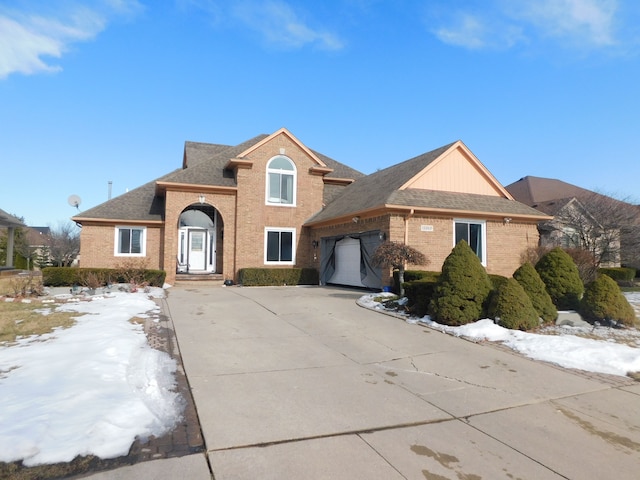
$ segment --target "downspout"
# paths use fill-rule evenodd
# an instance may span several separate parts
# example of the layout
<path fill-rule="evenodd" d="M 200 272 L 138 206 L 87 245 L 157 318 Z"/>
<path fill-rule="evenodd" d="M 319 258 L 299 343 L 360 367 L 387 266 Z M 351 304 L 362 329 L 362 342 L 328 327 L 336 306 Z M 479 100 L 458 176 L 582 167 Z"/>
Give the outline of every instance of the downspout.
<path fill-rule="evenodd" d="M 412 208 L 411 208 L 409 213 L 404 217 L 404 244 L 408 246 L 409 220 L 414 216 L 415 212 L 416 211 Z"/>

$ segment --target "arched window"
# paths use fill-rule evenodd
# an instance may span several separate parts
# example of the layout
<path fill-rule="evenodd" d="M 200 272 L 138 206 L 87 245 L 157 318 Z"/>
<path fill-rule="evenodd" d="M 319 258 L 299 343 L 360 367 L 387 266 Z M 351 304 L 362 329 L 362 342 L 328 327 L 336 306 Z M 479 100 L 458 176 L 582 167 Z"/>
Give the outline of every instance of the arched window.
<path fill-rule="evenodd" d="M 268 161 L 267 167 L 266 203 L 291 206 L 295 206 L 296 194 L 296 169 L 294 163 L 288 158 L 284 156 L 277 156 Z"/>

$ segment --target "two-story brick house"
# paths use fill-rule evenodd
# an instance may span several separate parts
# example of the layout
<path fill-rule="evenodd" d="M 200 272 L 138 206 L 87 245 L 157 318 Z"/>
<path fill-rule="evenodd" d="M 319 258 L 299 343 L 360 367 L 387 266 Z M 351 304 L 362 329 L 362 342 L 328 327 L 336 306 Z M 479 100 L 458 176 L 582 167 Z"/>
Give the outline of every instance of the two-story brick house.
<path fill-rule="evenodd" d="M 142 259 L 148 267 L 167 270 L 167 282 L 172 283 L 180 273 L 217 273 L 228 279 L 236 279 L 240 269 L 248 267 L 283 266 L 313 267 L 319 269 L 322 282 L 379 288 L 388 282 L 387 273 L 370 264 L 369 257 L 378 245 L 385 240 L 404 242 L 422 250 L 430 260 L 430 269 L 439 269 L 455 243 L 462 238 L 468 241 L 489 272 L 510 275 L 518 267 L 522 250 L 538 244 L 537 223 L 549 217 L 515 200 L 510 195 L 462 142 L 458 141 L 370 175 L 365 175 L 309 148 L 284 128 L 270 135 L 261 135 L 236 146 L 186 142 L 182 168 L 84 212 L 72 219 L 82 225 L 81 242 L 82 267 L 112 267 L 131 259 Z"/>

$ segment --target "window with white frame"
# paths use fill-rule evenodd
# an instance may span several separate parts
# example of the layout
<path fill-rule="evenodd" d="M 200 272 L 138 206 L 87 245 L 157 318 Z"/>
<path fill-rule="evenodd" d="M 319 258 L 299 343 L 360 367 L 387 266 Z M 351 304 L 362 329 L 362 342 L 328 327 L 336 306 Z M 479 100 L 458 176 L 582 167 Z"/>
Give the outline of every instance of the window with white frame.
<path fill-rule="evenodd" d="M 465 240 L 466 242 L 480 259 L 482 264 L 486 266 L 486 221 L 474 220 L 456 219 L 454 222 L 454 246 L 461 240 Z"/>
<path fill-rule="evenodd" d="M 115 231 L 115 250 L 114 254 L 117 256 L 145 256 L 146 252 L 146 227 L 138 227 L 118 226 Z"/>
<path fill-rule="evenodd" d="M 281 155 L 273 158 L 267 163 L 266 203 L 287 206 L 295 206 L 296 196 L 296 169 L 294 163 L 287 157 Z"/>
<path fill-rule="evenodd" d="M 279 228 L 268 228 L 265 228 L 265 264 L 280 264 L 293 265 L 295 262 L 295 229 Z"/>

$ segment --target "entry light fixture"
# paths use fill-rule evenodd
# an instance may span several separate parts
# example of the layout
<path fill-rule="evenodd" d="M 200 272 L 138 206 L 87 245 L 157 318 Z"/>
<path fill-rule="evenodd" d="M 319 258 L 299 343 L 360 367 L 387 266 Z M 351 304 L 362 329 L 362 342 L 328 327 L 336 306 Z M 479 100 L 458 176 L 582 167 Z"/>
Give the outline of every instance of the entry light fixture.
<path fill-rule="evenodd" d="M 504 223 L 505 224 L 509 224 L 511 222 L 512 218 L 510 217 L 506 217 L 503 219 Z"/>
<path fill-rule="evenodd" d="M 313 240 L 312 242 L 312 246 L 315 250 L 318 247 L 319 243 L 317 240 Z"/>
<path fill-rule="evenodd" d="M 204 194 L 200 194 L 199 197 L 199 202 L 200 204 L 204 204 L 206 199 Z"/>

